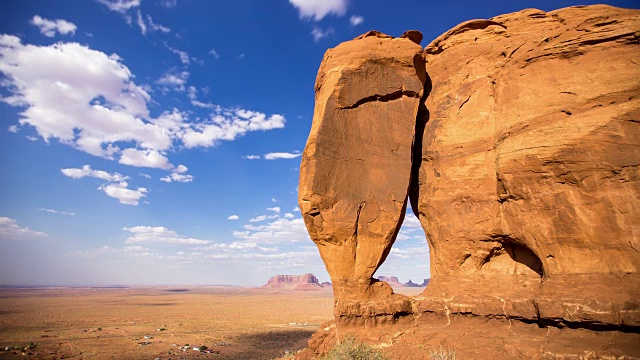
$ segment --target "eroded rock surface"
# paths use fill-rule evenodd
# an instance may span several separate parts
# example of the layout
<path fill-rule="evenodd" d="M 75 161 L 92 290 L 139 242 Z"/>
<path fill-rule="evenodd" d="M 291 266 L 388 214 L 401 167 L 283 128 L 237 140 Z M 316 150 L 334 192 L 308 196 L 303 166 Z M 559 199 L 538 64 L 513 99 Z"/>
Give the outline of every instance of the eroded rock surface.
<path fill-rule="evenodd" d="M 332 280 L 336 301 L 336 312 L 340 314 L 370 312 L 359 308 L 358 304 L 348 304 L 349 300 L 367 301 L 373 299 L 392 299 L 392 290 L 386 283 L 372 279 L 372 275 L 388 255 L 405 213 L 411 170 L 412 145 L 415 123 L 425 78 L 422 48 L 414 42 L 420 37 L 412 31 L 402 39 L 372 31 L 327 51 L 320 67 L 316 82 L 316 102 L 312 127 L 302 158 L 300 172 L 299 203 L 307 229 L 318 247 Z M 407 306 L 400 298 L 399 307 Z"/>
<path fill-rule="evenodd" d="M 601 5 L 563 9 L 547 13 L 531 9 L 494 18 L 463 23 L 430 43 L 424 51 L 432 87 L 426 103 L 429 113 L 424 133 L 419 181 L 412 196 L 430 244 L 432 280 L 425 294 L 433 301 L 451 298 L 450 309 L 481 314 L 501 313 L 505 316 L 561 322 L 640 326 L 640 200 L 640 12 Z"/>
<path fill-rule="evenodd" d="M 467 21 L 434 40 L 416 57 L 418 35 L 410 31 L 400 40 L 373 31 L 328 51 L 318 72 L 314 121 L 301 166 L 299 201 L 308 230 L 319 249 L 334 284 L 336 322 L 322 327 L 309 344 L 316 355 L 350 331 L 407 359 L 424 357 L 406 346 L 447 342 L 467 358 L 601 358 L 640 357 L 640 178 L 640 11 L 597 5 L 546 12 L 530 9 L 489 19 Z M 411 298 L 393 294 L 387 284 L 370 278 L 389 252 L 403 218 L 407 188 L 413 208 L 425 229 L 430 248 L 431 280 L 421 296 Z"/>

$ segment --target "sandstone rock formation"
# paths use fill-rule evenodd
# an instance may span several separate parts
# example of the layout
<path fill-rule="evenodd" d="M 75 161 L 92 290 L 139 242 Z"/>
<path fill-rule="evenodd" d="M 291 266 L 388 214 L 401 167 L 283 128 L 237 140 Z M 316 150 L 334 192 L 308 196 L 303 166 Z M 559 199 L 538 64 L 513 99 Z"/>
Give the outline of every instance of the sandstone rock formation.
<path fill-rule="evenodd" d="M 373 342 L 401 343 L 398 337 L 431 339 L 458 330 L 478 337 L 464 343 L 470 357 L 500 347 L 504 358 L 537 358 L 563 356 L 640 356 L 640 167 L 640 11 L 598 5 L 547 12 L 530 9 L 489 19 L 464 22 L 431 42 L 420 55 L 416 31 L 397 39 L 374 31 L 326 51 L 316 82 L 316 105 L 312 128 L 302 160 L 298 201 L 307 227 L 323 258 L 334 285 L 336 323 L 317 333 L 309 344 L 318 349 L 337 338 L 336 326 L 344 329 L 339 333 L 356 332 L 359 324 L 370 328 L 361 334 Z M 422 295 L 413 299 L 393 294 L 387 283 L 370 278 L 388 254 L 403 219 L 407 194 L 428 238 L 432 279 Z M 505 329 L 496 336 L 516 336 L 517 342 L 487 340 L 484 320 L 473 324 L 475 317 L 495 321 L 494 327 Z M 458 313 L 467 320 L 451 318 Z M 395 327 L 385 330 L 379 324 Z"/>
<path fill-rule="evenodd" d="M 414 283 L 410 278 L 408 282 L 403 284 L 403 286 L 410 287 L 422 287 L 422 285 Z M 425 285 L 426 287 L 426 284 Z"/>
<path fill-rule="evenodd" d="M 382 281 L 388 284 L 394 289 L 406 287 L 419 287 L 426 286 L 426 284 L 422 285 L 414 283 L 410 280 L 406 283 L 401 283 L 398 278 L 399 277 L 393 276 L 378 276 L 378 280 Z"/>
<path fill-rule="evenodd" d="M 307 273 L 303 275 L 277 275 L 270 278 L 267 284 L 263 285 L 262 288 L 279 289 L 286 289 L 298 291 L 317 291 L 322 290 L 324 286 L 320 284 L 317 278 L 312 274 Z"/>
<path fill-rule="evenodd" d="M 500 312 L 508 316 L 548 322 L 640 326 L 640 167 L 640 12 L 604 6 L 566 8 L 548 13 L 532 9 L 493 18 L 463 23 L 430 43 L 424 50 L 432 89 L 426 99 L 428 115 L 425 119 L 419 177 L 411 198 L 430 243 L 432 280 L 425 294 L 432 299 L 451 298 L 466 305 L 460 311 L 482 314 Z"/>
<path fill-rule="evenodd" d="M 386 284 L 372 279 L 372 275 L 388 255 L 405 213 L 411 168 L 411 152 L 416 117 L 421 99 L 425 74 L 422 48 L 414 42 L 421 38 L 414 32 L 408 32 L 405 37 L 396 39 L 378 32 L 370 32 L 326 52 L 316 79 L 316 104 L 312 127 L 302 159 L 300 170 L 299 203 L 307 229 L 320 251 L 331 277 L 339 309 L 346 304 L 341 301 L 392 297 L 392 289 Z"/>

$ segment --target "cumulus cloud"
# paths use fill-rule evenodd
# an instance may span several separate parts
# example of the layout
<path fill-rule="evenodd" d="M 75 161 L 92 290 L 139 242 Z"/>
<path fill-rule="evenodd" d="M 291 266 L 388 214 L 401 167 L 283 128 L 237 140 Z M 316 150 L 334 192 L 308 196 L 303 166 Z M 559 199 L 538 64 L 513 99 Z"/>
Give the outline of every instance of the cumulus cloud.
<path fill-rule="evenodd" d="M 186 148 L 201 147 L 211 147 L 224 140 L 230 141 L 242 136 L 251 131 L 262 131 L 283 128 L 285 123 L 285 118 L 281 115 L 275 114 L 268 117 L 263 113 L 241 109 L 231 111 L 219 109 L 215 113 L 208 122 L 193 125 L 182 134 L 181 138 Z"/>
<path fill-rule="evenodd" d="M 136 189 L 129 189 L 127 182 L 121 181 L 123 182 L 111 183 L 102 185 L 97 189 L 103 192 L 107 195 L 114 198 L 118 199 L 121 204 L 137 206 L 141 198 L 145 197 L 148 191 L 145 187 L 140 187 Z"/>
<path fill-rule="evenodd" d="M 173 181 L 178 182 L 192 182 L 193 180 L 193 176 L 185 173 L 188 169 L 187 167 L 183 165 L 179 165 L 173 170 L 171 174 L 164 177 L 160 178 L 160 180 L 166 182 L 171 182 Z"/>
<path fill-rule="evenodd" d="M 261 215 L 250 219 L 249 222 L 259 222 L 263 221 L 267 219 L 267 215 Z"/>
<path fill-rule="evenodd" d="M 108 183 L 99 186 L 98 190 L 103 192 L 109 196 L 117 199 L 123 204 L 137 206 L 141 198 L 145 197 L 148 192 L 147 188 L 141 187 L 134 189 L 129 189 L 126 180 L 130 178 L 116 172 L 112 174 L 105 171 L 92 169 L 89 165 L 85 165 L 81 168 L 65 168 L 60 171 L 66 176 L 75 179 L 80 179 L 86 177 L 91 177 L 107 181 Z"/>
<path fill-rule="evenodd" d="M 261 156 L 257 155 L 247 155 L 242 158 L 244 158 L 250 160 L 256 160 L 261 158 Z"/>
<path fill-rule="evenodd" d="M 5 217 L 0 217 L 0 240 L 26 240 L 39 239 L 48 237 L 47 233 L 32 230 L 27 227 L 23 227 L 19 225 L 16 220 L 11 218 Z"/>
<path fill-rule="evenodd" d="M 219 59 L 220 57 L 219 53 L 214 49 L 213 49 L 209 51 L 209 54 L 215 58 L 215 59 Z"/>
<path fill-rule="evenodd" d="M 280 207 L 271 207 L 266 209 L 269 211 L 272 211 L 276 213 L 280 213 L 281 210 Z"/>
<path fill-rule="evenodd" d="M 324 38 L 334 33 L 334 29 L 330 27 L 326 29 L 323 30 L 322 28 L 314 26 L 311 32 L 312 37 L 313 37 L 315 42 L 318 42 Z"/>
<path fill-rule="evenodd" d="M 226 218 L 229 220 L 238 220 L 239 218 L 239 216 L 234 214 L 229 216 Z"/>
<path fill-rule="evenodd" d="M 189 76 L 189 72 L 185 71 L 177 71 L 173 70 L 165 73 L 157 82 L 159 84 L 164 86 L 166 92 L 170 88 L 176 91 L 182 92 L 185 91 L 185 85 L 187 81 Z"/>
<path fill-rule="evenodd" d="M 129 244 L 148 243 L 182 244 L 183 245 L 204 245 L 210 242 L 207 240 L 197 239 L 179 235 L 177 232 L 161 226 L 157 227 L 143 226 L 137 226 L 129 228 L 125 227 L 124 230 L 133 234 L 124 241 Z"/>
<path fill-rule="evenodd" d="M 298 9 L 301 18 L 312 18 L 316 21 L 319 21 L 329 14 L 334 14 L 338 16 L 342 16 L 346 13 L 348 2 L 348 0 L 288 0 L 294 7 Z"/>
<path fill-rule="evenodd" d="M 356 26 L 362 24 L 364 20 L 364 17 L 355 15 L 349 18 L 349 21 L 352 26 Z"/>
<path fill-rule="evenodd" d="M 1 99 L 12 106 L 27 107 L 21 114 L 20 125 L 32 125 L 45 141 L 54 138 L 96 156 L 111 157 L 117 149 L 112 146 L 110 155 L 108 145 L 118 141 L 133 141 L 159 149 L 166 149 L 171 143 L 169 136 L 159 127 L 144 122 L 139 118 L 148 116 L 147 102 L 150 95 L 131 81 L 132 75 L 127 67 L 123 65 L 117 55 L 108 55 L 76 43 L 59 43 L 47 46 L 23 45 L 17 37 L 0 34 L 0 71 L 6 75 L 11 86 L 12 96 Z"/>
<path fill-rule="evenodd" d="M 54 37 L 58 33 L 62 35 L 67 35 L 69 34 L 74 35 L 77 28 L 75 24 L 72 23 L 65 20 L 59 19 L 51 20 L 43 18 L 39 15 L 35 15 L 30 22 L 32 24 L 38 27 L 43 35 L 50 37 Z"/>
<path fill-rule="evenodd" d="M 116 53 L 109 55 L 77 43 L 58 43 L 46 46 L 23 44 L 19 38 L 11 35 L 0 35 L 0 72 L 5 76 L 1 85 L 11 93 L 0 100 L 12 106 L 24 108 L 20 113 L 19 126 L 32 126 L 39 136 L 47 142 L 53 139 L 87 153 L 133 166 L 158 168 L 168 170 L 174 168 L 167 157 L 167 152 L 183 144 L 185 148 L 212 147 L 223 141 L 231 141 L 250 132 L 261 131 L 283 128 L 286 121 L 284 116 L 278 114 L 268 115 L 260 112 L 243 109 L 225 109 L 217 105 L 201 103 L 212 110 L 210 118 L 190 121 L 187 113 L 176 109 L 164 112 L 156 119 L 149 115 L 148 105 L 152 100 L 146 90 L 133 82 L 134 76 Z M 172 71 L 158 81 L 160 85 L 184 91 L 189 73 Z M 120 9 L 127 9 L 134 2 L 116 1 L 103 1 Z M 188 54 L 177 50 L 183 62 L 188 61 Z M 10 131 L 17 132 L 19 128 L 12 124 Z"/>
<path fill-rule="evenodd" d="M 273 221 L 262 225 L 254 225 L 250 224 L 244 225 L 245 231 L 238 231 L 234 232 L 234 236 L 250 242 L 254 242 L 258 244 L 269 244 L 292 243 L 311 241 L 302 218 L 293 219 L 285 218 L 278 218 Z"/>
<path fill-rule="evenodd" d="M 55 209 L 40 208 L 39 211 L 47 212 L 55 214 L 66 215 L 73 216 L 77 215 L 73 212 L 69 212 L 54 210 Z"/>
<path fill-rule="evenodd" d="M 180 60 L 183 65 L 189 65 L 190 63 L 190 57 L 188 53 L 172 47 L 168 45 L 165 45 L 169 51 L 179 56 Z"/>
<path fill-rule="evenodd" d="M 291 159 L 299 157 L 303 154 L 302 153 L 298 151 L 296 151 L 291 153 L 287 152 L 278 152 L 268 153 L 264 155 L 264 159 L 267 160 L 287 159 Z"/>
<path fill-rule="evenodd" d="M 78 179 L 86 177 L 92 177 L 112 182 L 120 182 L 130 178 L 116 172 L 112 174 L 105 171 L 92 169 L 90 165 L 85 165 L 81 168 L 64 168 L 60 171 L 66 176 L 71 178 Z"/>
<path fill-rule="evenodd" d="M 143 150 L 129 148 L 122 151 L 122 154 L 119 163 L 136 167 L 141 167 L 158 168 L 166 170 L 173 168 L 173 165 L 169 161 L 169 159 L 158 151 L 149 149 Z"/>
<path fill-rule="evenodd" d="M 106 6 L 109 10 L 119 12 L 123 14 L 132 8 L 140 6 L 141 0 L 96 0 L 100 3 Z"/>

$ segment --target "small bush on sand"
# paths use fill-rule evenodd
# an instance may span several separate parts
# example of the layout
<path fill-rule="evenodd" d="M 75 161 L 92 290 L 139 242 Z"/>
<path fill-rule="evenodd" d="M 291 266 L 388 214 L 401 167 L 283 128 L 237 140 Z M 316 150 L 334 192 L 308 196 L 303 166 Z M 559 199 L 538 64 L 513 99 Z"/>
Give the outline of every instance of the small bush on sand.
<path fill-rule="evenodd" d="M 429 353 L 432 360 L 456 360 L 456 353 L 455 349 L 444 348 L 441 344 L 438 349 L 433 349 L 429 350 Z"/>
<path fill-rule="evenodd" d="M 330 351 L 323 357 L 323 360 L 389 360 L 389 358 L 380 352 L 380 351 L 362 343 L 356 341 L 355 337 L 351 336 L 346 336 Z"/>

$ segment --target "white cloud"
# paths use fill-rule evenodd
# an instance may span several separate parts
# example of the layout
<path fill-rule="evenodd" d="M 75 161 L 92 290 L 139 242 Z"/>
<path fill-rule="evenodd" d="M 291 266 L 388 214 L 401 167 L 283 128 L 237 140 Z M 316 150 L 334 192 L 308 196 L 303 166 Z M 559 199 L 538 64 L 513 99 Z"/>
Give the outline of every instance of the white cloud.
<path fill-rule="evenodd" d="M 348 0 L 288 0 L 294 7 L 298 9 L 301 18 L 312 18 L 317 22 L 329 14 L 334 14 L 342 17 L 346 12 L 348 3 Z"/>
<path fill-rule="evenodd" d="M 78 179 L 86 177 L 92 177 L 104 180 L 111 182 L 120 182 L 130 178 L 116 172 L 112 174 L 105 171 L 92 169 L 89 165 L 85 165 L 81 168 L 65 168 L 60 170 L 66 176 L 71 178 Z"/>
<path fill-rule="evenodd" d="M 261 156 L 257 155 L 247 155 L 242 158 L 244 158 L 250 160 L 256 160 L 261 158 Z"/>
<path fill-rule="evenodd" d="M 11 125 L 10 127 L 9 125 L 8 131 L 13 133 L 17 133 L 19 130 L 17 126 L 18 125 Z"/>
<path fill-rule="evenodd" d="M 272 198 L 271 200 L 274 204 L 275 202 L 276 204 L 277 200 L 276 198 Z"/>
<path fill-rule="evenodd" d="M 362 24 L 364 20 L 364 17 L 355 15 L 352 15 L 349 20 L 351 25 L 354 26 L 356 26 Z"/>
<path fill-rule="evenodd" d="M 268 153 L 264 155 L 264 159 L 268 160 L 285 159 L 291 159 L 299 157 L 303 154 L 302 153 L 298 151 L 296 151 L 292 153 L 286 152 L 278 152 Z"/>
<path fill-rule="evenodd" d="M 21 114 L 20 125 L 32 125 L 46 142 L 53 138 L 93 155 L 110 158 L 120 150 L 112 143 L 133 141 L 146 148 L 167 149 L 171 144 L 170 134 L 160 127 L 143 121 L 140 117 L 148 117 L 147 102 L 150 98 L 146 91 L 131 81 L 133 76 L 117 55 L 108 55 L 76 43 L 58 43 L 48 46 L 23 45 L 17 37 L 0 34 L 0 71 L 8 77 L 6 83 L 13 95 L 2 100 L 12 106 L 27 107 Z"/>
<path fill-rule="evenodd" d="M 259 222 L 263 221 L 267 219 L 267 215 L 262 215 L 258 216 L 249 220 L 249 222 Z"/>
<path fill-rule="evenodd" d="M 215 58 L 215 59 L 219 59 L 220 57 L 219 53 L 214 49 L 213 49 L 209 51 L 209 54 Z"/>
<path fill-rule="evenodd" d="M 311 32 L 311 34 L 313 37 L 315 42 L 319 42 L 322 39 L 333 33 L 334 33 L 334 28 L 330 27 L 324 30 L 322 28 L 314 26 Z"/>
<path fill-rule="evenodd" d="M 140 11 L 139 9 L 137 12 L 137 17 L 136 22 L 140 29 L 143 35 L 146 35 L 147 29 L 146 24 L 145 24 Z"/>
<path fill-rule="evenodd" d="M 202 106 L 212 110 L 211 118 L 205 120 L 197 119 L 191 122 L 186 111 L 173 110 L 164 112 L 157 118 L 150 118 L 148 104 L 152 101 L 148 91 L 133 82 L 134 76 L 116 54 L 108 55 L 77 43 L 58 43 L 47 46 L 23 44 L 19 38 L 11 35 L 0 35 L 0 71 L 5 79 L 0 85 L 6 88 L 11 94 L 0 99 L 11 106 L 24 108 L 20 113 L 19 126 L 32 126 L 46 143 L 55 138 L 62 143 L 95 156 L 116 160 L 123 164 L 168 169 L 173 168 L 167 157 L 167 151 L 174 149 L 181 143 L 187 148 L 216 146 L 220 141 L 231 141 L 250 132 L 284 128 L 286 119 L 280 114 L 267 115 L 260 112 L 243 109 L 225 109 L 217 105 L 199 102 Z M 186 87 L 188 72 L 170 72 L 159 81 L 160 85 L 180 90 Z M 123 8 L 131 2 L 107 2 Z M 185 62 L 189 59 L 186 53 L 178 51 Z M 13 124 L 9 131 L 18 131 L 19 127 Z"/>
<path fill-rule="evenodd" d="M 139 226 L 129 228 L 125 227 L 124 230 L 134 234 L 127 238 L 125 242 L 128 244 L 150 243 L 180 244 L 185 245 L 204 245 L 209 243 L 209 240 L 204 240 L 186 237 L 178 234 L 177 232 L 161 226 L 159 227 Z"/>
<path fill-rule="evenodd" d="M 187 167 L 181 164 L 182 165 L 179 165 L 173 170 L 171 174 L 161 178 L 160 180 L 166 182 L 173 182 L 171 181 L 180 182 L 192 182 L 193 180 L 193 176 L 185 173 L 188 169 Z"/>
<path fill-rule="evenodd" d="M 300 208 L 297 206 L 291 211 L 296 212 L 300 212 Z"/>
<path fill-rule="evenodd" d="M 182 135 L 182 140 L 186 148 L 191 148 L 200 146 L 205 147 L 215 146 L 218 142 L 223 140 L 230 141 L 251 131 L 265 131 L 279 128 L 283 128 L 286 120 L 282 115 L 275 114 L 268 117 L 263 113 L 241 109 L 233 111 L 217 111 L 212 117 L 210 122 L 201 124 L 197 124 L 185 131 Z"/>
<path fill-rule="evenodd" d="M 173 168 L 173 165 L 169 161 L 169 159 L 158 151 L 149 149 L 145 150 L 141 150 L 129 148 L 122 151 L 122 155 L 118 163 L 138 167 L 158 168 L 166 170 Z"/>
<path fill-rule="evenodd" d="M 58 33 L 62 35 L 67 35 L 69 34 L 74 35 L 77 29 L 76 25 L 70 22 L 61 19 L 51 20 L 43 18 L 38 15 L 35 15 L 30 22 L 32 24 L 38 27 L 43 35 L 50 37 L 54 37 Z"/>
<path fill-rule="evenodd" d="M 185 71 L 175 72 L 177 71 L 173 70 L 165 73 L 157 82 L 159 84 L 167 87 L 180 92 L 185 91 L 185 85 L 189 76 L 189 72 Z"/>
<path fill-rule="evenodd" d="M 137 206 L 141 198 L 145 197 L 148 191 L 146 188 L 140 187 L 135 190 L 128 188 L 128 183 L 123 181 L 116 183 L 111 183 L 104 185 L 102 185 L 97 189 L 104 192 L 109 196 L 118 199 L 121 204 Z"/>
<path fill-rule="evenodd" d="M 291 219 L 296 218 L 294 217 L 296 216 L 291 213 L 285 213 L 284 216 L 286 218 Z"/>
<path fill-rule="evenodd" d="M 151 175 L 144 173 L 140 173 L 139 175 L 145 178 L 150 179 L 151 177 Z"/>
<path fill-rule="evenodd" d="M 167 49 L 173 53 L 179 56 L 180 60 L 183 65 L 189 65 L 190 63 L 190 58 L 188 53 L 184 51 L 179 50 L 170 46 L 166 45 Z"/>
<path fill-rule="evenodd" d="M 165 26 L 158 24 L 155 23 L 150 15 L 147 14 L 146 16 L 149 27 L 152 31 L 159 31 L 163 33 L 168 33 L 172 30 L 171 29 Z"/>
<path fill-rule="evenodd" d="M 170 9 L 168 8 L 173 8 L 177 6 L 177 0 L 161 0 L 160 4 L 164 7 Z"/>
<path fill-rule="evenodd" d="M 49 235 L 43 232 L 34 231 L 26 227 L 19 226 L 16 220 L 6 217 L 0 217 L 0 240 L 29 240 L 34 239 L 45 238 Z"/>
<path fill-rule="evenodd" d="M 39 211 L 47 212 L 55 214 L 66 215 L 73 216 L 77 215 L 73 212 L 69 212 L 54 210 L 55 209 L 40 208 Z"/>
<path fill-rule="evenodd" d="M 125 14 L 129 9 L 140 6 L 141 0 L 96 0 L 106 6 L 109 10 L 119 12 Z"/>
<path fill-rule="evenodd" d="M 239 216 L 234 214 L 229 216 L 226 218 L 229 220 L 238 220 L 239 218 Z"/>
<path fill-rule="evenodd" d="M 234 236 L 250 242 L 254 242 L 258 244 L 268 244 L 293 243 L 311 241 L 302 218 L 293 219 L 283 218 L 278 218 L 272 222 L 262 225 L 252 225 L 250 224 L 244 225 L 245 231 L 238 231 L 234 232 Z"/>
<path fill-rule="evenodd" d="M 281 210 L 280 207 L 271 207 L 266 209 L 269 211 L 272 211 L 276 213 L 280 213 Z"/>

